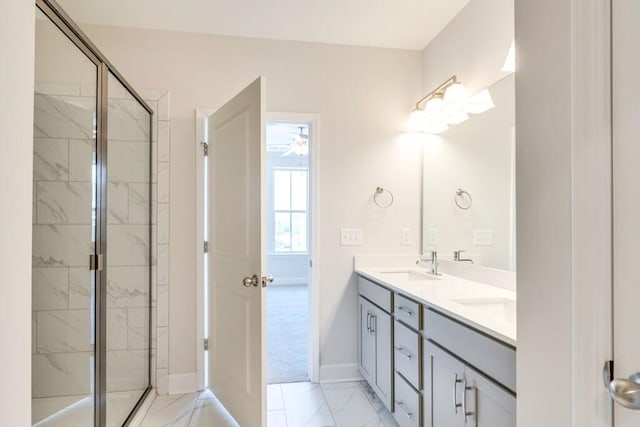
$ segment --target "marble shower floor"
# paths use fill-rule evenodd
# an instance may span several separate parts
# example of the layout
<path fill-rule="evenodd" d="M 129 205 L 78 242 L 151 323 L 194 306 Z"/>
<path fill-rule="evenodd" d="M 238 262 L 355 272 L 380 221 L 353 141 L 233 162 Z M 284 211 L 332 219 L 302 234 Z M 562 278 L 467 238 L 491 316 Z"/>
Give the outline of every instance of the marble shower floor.
<path fill-rule="evenodd" d="M 318 385 L 307 382 L 274 384 L 268 385 L 268 427 L 371 427 L 375 426 L 386 427 L 398 427 L 393 418 L 366 383 L 362 382 L 350 382 Z M 179 427 L 238 427 L 238 425 L 210 391 L 200 393 L 166 396 L 157 396 L 142 421 L 141 427 L 159 427 L 164 426 Z"/>

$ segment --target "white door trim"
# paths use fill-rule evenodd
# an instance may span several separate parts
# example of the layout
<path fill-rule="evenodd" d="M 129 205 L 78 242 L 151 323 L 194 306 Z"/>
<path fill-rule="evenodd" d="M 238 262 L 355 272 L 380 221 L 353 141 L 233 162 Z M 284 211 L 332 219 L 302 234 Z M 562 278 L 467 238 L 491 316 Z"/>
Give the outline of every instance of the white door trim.
<path fill-rule="evenodd" d="M 319 115 L 303 113 L 267 113 L 267 122 L 302 122 L 310 124 L 310 179 L 311 197 L 310 222 L 311 226 L 310 245 L 310 259 L 313 263 L 309 287 L 310 302 L 309 311 L 309 377 L 312 382 L 318 382 L 320 377 L 319 355 L 320 351 L 319 328 L 319 282 L 319 241 L 318 198 L 320 185 L 319 180 Z M 203 344 L 205 337 L 204 325 L 205 321 L 204 305 L 205 301 L 204 288 L 203 244 L 204 224 L 204 161 L 202 142 L 207 140 L 204 131 L 204 124 L 206 120 L 216 110 L 211 108 L 196 108 L 195 113 L 196 130 L 195 134 L 196 192 L 196 243 L 195 248 L 196 276 L 196 369 L 198 390 L 203 390 L 205 386 L 205 370 Z"/>
<path fill-rule="evenodd" d="M 518 427 L 557 425 L 580 427 L 611 427 L 611 403 L 604 388 L 601 374 L 603 364 L 612 354 L 612 333 L 611 151 L 610 0 L 545 0 L 533 3 L 526 0 L 515 0 L 515 27 L 517 60 L 516 87 L 518 206 L 517 218 L 518 234 Z"/>
<path fill-rule="evenodd" d="M 612 403 L 604 389 L 601 372 L 604 362 L 612 357 L 613 340 L 612 331 L 613 308 L 612 255 L 612 139 L 611 92 L 611 1 L 593 0 L 572 1 L 572 117 L 573 204 L 572 236 L 572 346 L 572 425 L 576 427 L 607 427 L 612 425 Z"/>
<path fill-rule="evenodd" d="M 309 175 L 311 195 L 310 200 L 310 234 L 309 259 L 312 263 L 309 285 L 309 359 L 308 374 L 311 382 L 318 382 L 320 378 L 319 356 L 320 352 L 319 327 L 319 314 L 320 310 L 319 303 L 320 299 L 319 286 L 320 281 L 319 276 L 320 261 L 319 256 L 319 225 L 318 214 L 320 210 L 318 205 L 319 197 L 319 139 L 320 135 L 319 124 L 319 114 L 305 113 L 270 112 L 266 114 L 267 123 L 283 122 L 288 123 L 309 123 L 310 151 Z"/>

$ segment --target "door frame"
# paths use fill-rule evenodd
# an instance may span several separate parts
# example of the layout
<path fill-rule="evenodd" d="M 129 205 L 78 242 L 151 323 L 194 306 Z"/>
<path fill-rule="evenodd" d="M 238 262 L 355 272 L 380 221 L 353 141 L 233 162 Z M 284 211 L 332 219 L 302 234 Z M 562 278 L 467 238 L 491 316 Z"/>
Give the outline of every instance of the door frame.
<path fill-rule="evenodd" d="M 308 370 L 310 382 L 319 382 L 319 357 L 320 351 L 319 328 L 319 314 L 320 310 L 319 291 L 319 224 L 318 215 L 319 173 L 319 114 L 307 113 L 296 113 L 274 112 L 266 114 L 266 123 L 280 122 L 309 124 L 311 144 L 309 153 L 310 205 L 309 259 L 312 263 L 309 286 L 309 363 Z M 202 390 L 206 387 L 205 356 L 204 346 L 205 338 L 205 307 L 206 299 L 204 277 L 203 243 L 204 225 L 204 166 L 203 143 L 206 139 L 204 125 L 208 117 L 214 113 L 217 109 L 209 108 L 196 108 L 195 113 L 196 129 L 195 133 L 196 181 L 196 242 L 195 246 L 196 274 L 196 366 L 197 386 L 198 390 Z"/>
<path fill-rule="evenodd" d="M 533 4 L 524 0 L 515 0 L 515 36 L 518 61 L 516 75 L 517 188 L 518 274 L 518 426 L 559 425 L 587 427 L 608 427 L 612 426 L 611 403 L 602 382 L 602 366 L 612 356 L 612 284 L 611 43 L 610 0 L 547 0 Z M 535 169 L 552 154 L 554 159 L 545 163 L 545 169 Z M 541 26 L 536 23 L 552 20 L 555 25 Z M 545 340 L 546 346 L 539 345 L 541 339 Z M 551 223 L 554 233 L 549 233 Z"/>

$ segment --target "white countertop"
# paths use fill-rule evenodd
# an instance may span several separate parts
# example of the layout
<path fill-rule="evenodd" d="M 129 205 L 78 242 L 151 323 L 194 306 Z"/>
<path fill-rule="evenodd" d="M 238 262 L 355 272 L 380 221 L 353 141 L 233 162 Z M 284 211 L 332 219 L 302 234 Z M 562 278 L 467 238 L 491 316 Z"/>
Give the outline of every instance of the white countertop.
<path fill-rule="evenodd" d="M 435 280 L 410 280 L 402 274 L 393 274 L 393 271 L 402 272 L 413 270 L 424 273 L 426 269 L 396 267 L 388 268 L 378 268 L 361 266 L 354 269 L 357 273 L 435 309 L 457 320 L 510 345 L 516 347 L 516 312 L 515 307 L 516 295 L 515 291 L 498 287 L 449 274 L 444 273 Z"/>

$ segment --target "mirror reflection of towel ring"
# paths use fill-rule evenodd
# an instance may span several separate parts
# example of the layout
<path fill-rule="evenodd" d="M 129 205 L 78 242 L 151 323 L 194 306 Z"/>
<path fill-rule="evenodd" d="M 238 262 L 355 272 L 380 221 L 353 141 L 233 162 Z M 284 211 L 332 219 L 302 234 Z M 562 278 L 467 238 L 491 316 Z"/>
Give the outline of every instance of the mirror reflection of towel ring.
<path fill-rule="evenodd" d="M 465 210 L 469 209 L 472 205 L 473 201 L 472 198 L 468 192 L 459 188 L 458 190 L 457 188 L 456 194 L 454 198 L 455 204 L 461 209 Z"/>
<path fill-rule="evenodd" d="M 386 208 L 390 207 L 393 203 L 394 202 L 394 198 L 393 194 L 389 190 L 382 187 L 377 187 L 374 193 L 373 198 L 374 202 L 378 207 L 382 208 Z M 380 201 L 379 198 L 386 192 L 389 196 L 389 200 L 385 201 Z"/>

